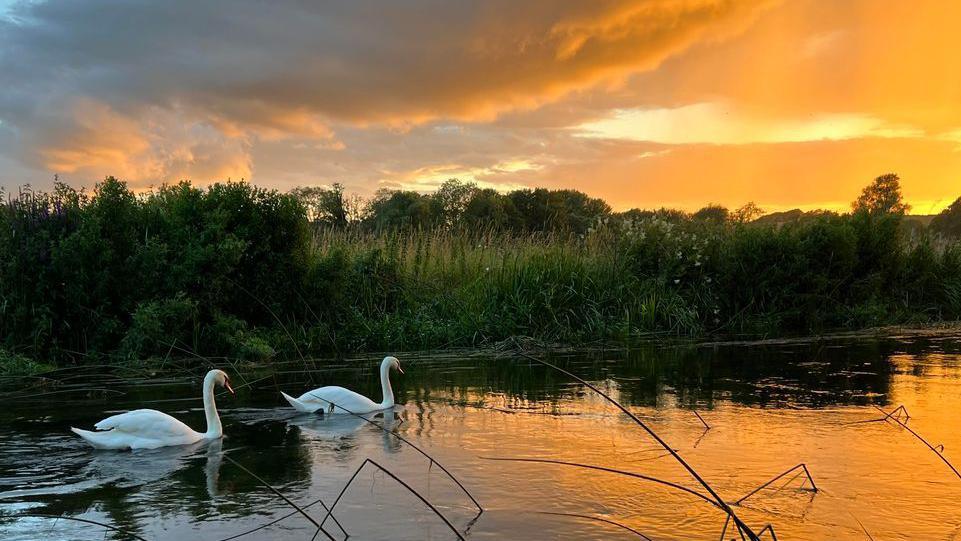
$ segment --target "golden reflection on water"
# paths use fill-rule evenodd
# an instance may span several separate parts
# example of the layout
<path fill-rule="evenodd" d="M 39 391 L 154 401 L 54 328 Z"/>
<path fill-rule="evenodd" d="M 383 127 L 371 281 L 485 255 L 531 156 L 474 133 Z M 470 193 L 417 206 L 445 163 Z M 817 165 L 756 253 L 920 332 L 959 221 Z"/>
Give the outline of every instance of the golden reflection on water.
<path fill-rule="evenodd" d="M 807 464 L 820 491 L 802 490 L 801 477 L 779 489 L 781 482 L 747 500 L 735 511 L 757 530 L 771 522 L 780 539 L 867 539 L 860 522 L 874 539 L 957 539 L 961 530 L 961 481 L 921 442 L 893 423 L 859 423 L 882 416 L 871 406 L 845 406 L 822 409 L 749 407 L 721 401 L 701 414 L 712 427 L 707 431 L 689 409 L 676 409 L 672 395 L 663 395 L 656 408 L 633 408 L 730 502 L 738 499 L 765 481 L 799 463 Z M 496 509 L 529 509 L 598 515 L 621 522 L 656 539 L 718 539 L 725 515 L 689 494 L 641 480 L 561 465 L 486 461 L 479 457 L 537 458 L 580 463 L 633 471 L 700 489 L 696 483 L 641 430 L 595 396 L 587 395 L 546 404 L 471 390 L 448 397 L 453 404 L 468 404 L 461 414 L 422 404 L 408 405 L 408 416 L 421 424 L 408 428 L 435 446 L 460 450 L 460 470 Z M 888 409 L 903 403 L 912 416 L 908 425 L 936 445 L 944 444 L 945 456 L 961 462 L 961 422 L 961 363 L 956 355 L 930 355 L 923 357 L 894 356 Z M 632 382 L 602 381 L 615 398 Z"/>
<path fill-rule="evenodd" d="M 801 478 L 785 478 L 736 507 L 737 514 L 756 530 L 773 523 L 779 539 L 961 540 L 961 482 L 931 450 L 894 422 L 865 422 L 882 416 L 871 404 L 882 404 L 889 411 L 902 403 L 912 416 L 908 425 L 936 445 L 943 444 L 945 456 L 961 464 L 961 356 L 950 343 L 908 355 L 897 342 L 893 355 L 874 346 L 814 348 L 820 353 L 771 352 L 709 352 L 705 359 L 667 358 L 661 349 L 645 359 L 579 358 L 569 367 L 626 404 L 671 445 L 729 502 L 734 502 L 764 482 L 798 464 L 807 464 L 820 491 L 814 494 Z M 645 480 L 557 464 L 486 460 L 490 458 L 546 459 L 626 470 L 702 490 L 648 435 L 595 393 L 540 368 L 510 360 L 430 359 L 406 363 L 407 374 L 395 382 L 400 405 L 395 415 L 376 418 L 429 452 L 455 474 L 487 509 L 470 528 L 469 539 L 630 539 L 633 535 L 612 525 L 552 513 L 590 515 L 622 523 L 656 540 L 718 539 L 725 519 L 719 510 L 688 493 Z M 14 423 L 0 424 L 0 488 L 0 512 L 36 506 L 138 529 L 147 539 L 219 539 L 290 512 L 286 504 L 208 449 L 171 452 L 165 465 L 150 456 L 134 456 L 156 468 L 129 467 L 131 455 L 99 455 L 81 446 L 65 429 L 70 424 L 98 416 L 105 405 L 95 402 L 70 407 L 28 405 L 7 414 Z M 227 433 L 222 448 L 300 504 L 322 497 L 330 501 L 366 457 L 379 461 L 431 499 L 459 528 L 467 528 L 476 512 L 463 494 L 406 444 L 356 418 L 300 416 L 284 406 L 274 388 L 266 387 L 221 407 Z M 356 539 L 450 539 L 450 532 L 425 508 L 381 473 L 361 473 L 337 511 Z M 78 530 L 69 523 L 40 523 L 0 524 L 0 539 L 33 540 L 36 526 L 48 533 L 68 532 L 71 539 L 101 539 L 102 530 Z M 293 519 L 259 533 L 258 539 L 282 541 L 309 537 L 312 532 L 306 521 Z M 375 395 L 377 383 L 361 369 L 350 386 Z M 176 414 L 198 422 L 200 413 L 178 404 Z M 117 408 L 144 406 L 142 398 L 128 396 Z M 320 377 L 348 383 L 348 375 L 324 373 Z M 696 407 L 711 428 L 707 431 L 691 408 Z M 193 396 L 193 386 L 184 385 L 182 396 Z M 292 380 L 283 384 L 293 388 L 304 383 Z M 182 394 L 170 388 L 157 395 Z"/>

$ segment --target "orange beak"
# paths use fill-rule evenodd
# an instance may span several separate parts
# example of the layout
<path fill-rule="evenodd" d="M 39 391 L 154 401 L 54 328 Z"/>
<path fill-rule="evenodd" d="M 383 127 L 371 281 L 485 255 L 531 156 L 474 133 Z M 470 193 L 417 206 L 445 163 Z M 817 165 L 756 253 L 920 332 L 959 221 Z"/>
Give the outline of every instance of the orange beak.
<path fill-rule="evenodd" d="M 231 386 L 228 380 L 225 379 L 224 385 L 227 390 L 232 394 L 235 394 L 235 392 Z"/>

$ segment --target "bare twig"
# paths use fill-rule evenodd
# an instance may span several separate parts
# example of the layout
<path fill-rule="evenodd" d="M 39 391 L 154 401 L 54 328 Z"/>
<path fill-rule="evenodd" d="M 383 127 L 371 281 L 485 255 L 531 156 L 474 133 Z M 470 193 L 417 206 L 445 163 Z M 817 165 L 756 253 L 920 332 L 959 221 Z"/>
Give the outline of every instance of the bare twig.
<path fill-rule="evenodd" d="M 109 530 L 114 531 L 140 541 L 147 541 L 145 538 L 133 532 L 104 523 L 85 518 L 62 515 L 57 515 L 37 513 L 19 513 L 11 516 L 11 518 L 30 517 L 68 520 L 85 523 L 102 527 Z"/>
<path fill-rule="evenodd" d="M 859 526 L 870 541 L 874 541 L 873 537 L 868 531 L 860 520 L 852 514 L 852 518 L 857 522 Z"/>
<path fill-rule="evenodd" d="M 223 457 L 230 462 L 251 476 L 295 509 L 309 521 L 316 526 L 318 530 L 322 531 L 331 541 L 335 541 L 333 537 L 322 527 L 322 523 L 319 523 L 304 510 L 278 490 L 251 471 L 233 459 L 228 455 L 224 453 Z M 321 500 L 321 504 L 327 512 L 325 519 L 330 516 L 342 531 L 345 536 L 349 536 L 336 518 L 331 516 L 331 511 Z"/>
<path fill-rule="evenodd" d="M 363 420 L 366 422 L 405 443 L 417 451 L 423 456 L 428 459 L 431 464 L 436 466 L 444 472 L 468 497 L 478 509 L 478 516 L 483 513 L 484 509 L 466 487 L 448 470 L 434 458 L 421 448 L 402 436 L 394 430 L 389 429 L 364 416 L 347 409 L 315 394 L 309 393 L 313 397 L 328 403 L 330 407 L 338 409 Z"/>
<path fill-rule="evenodd" d="M 674 458 L 712 497 L 716 505 L 730 515 L 739 531 L 747 534 L 751 541 L 758 541 L 758 535 L 734 513 L 733 509 L 723 500 L 704 478 L 699 475 L 685 460 L 652 429 L 632 412 L 598 388 L 585 380 L 566 370 L 532 355 L 525 353 L 515 341 L 520 356 L 543 365 L 568 376 L 589 388 L 622 411 L 644 430 Z"/>
<path fill-rule="evenodd" d="M 802 470 L 811 484 L 813 492 L 817 492 L 818 489 L 807 467 L 804 463 L 796 465 L 759 486 L 752 491 L 735 502 L 735 505 L 739 505 L 752 496 L 778 480 L 797 470 Z"/>
<path fill-rule="evenodd" d="M 961 473 L 936 447 L 930 444 L 927 440 L 912 429 L 904 422 L 900 420 L 900 418 L 893 416 L 894 411 L 886 415 L 885 420 L 892 420 L 908 431 L 920 441 L 923 443 L 943 461 L 960 480 L 961 478 Z M 883 413 L 888 413 L 876 406 L 873 406 Z"/>
<path fill-rule="evenodd" d="M 538 514 L 562 516 L 578 518 L 595 521 L 603 522 L 620 528 L 629 531 L 647 541 L 652 541 L 648 536 L 630 527 L 615 521 L 595 516 L 563 512 L 535 511 Z"/>
<path fill-rule="evenodd" d="M 438 516 L 461 541 L 466 541 L 464 537 L 450 521 L 431 503 L 412 487 L 394 474 L 370 458 L 366 458 L 350 478 L 334 501 L 324 518 L 320 524 L 324 524 L 328 518 L 332 518 L 332 512 L 351 485 L 359 473 L 369 464 L 377 468 L 384 473 L 389 476 L 414 495 Z"/>
<path fill-rule="evenodd" d="M 638 473 L 601 466 L 549 459 L 529 458 L 489 457 L 480 456 L 479 458 L 484 460 L 499 461 L 522 462 L 541 463 L 568 466 L 607 472 L 631 477 L 652 482 L 673 488 L 690 494 L 710 504 L 723 510 L 712 498 L 697 491 L 679 484 Z"/>
<path fill-rule="evenodd" d="M 692 409 L 693 413 L 697 417 L 707 430 L 711 429 L 711 427 L 703 418 L 696 409 Z"/>
<path fill-rule="evenodd" d="M 777 541 L 778 539 L 772 524 L 768 524 L 758 532 L 759 536 L 764 534 L 766 532 L 770 533 L 770 535 L 773 541 Z"/>

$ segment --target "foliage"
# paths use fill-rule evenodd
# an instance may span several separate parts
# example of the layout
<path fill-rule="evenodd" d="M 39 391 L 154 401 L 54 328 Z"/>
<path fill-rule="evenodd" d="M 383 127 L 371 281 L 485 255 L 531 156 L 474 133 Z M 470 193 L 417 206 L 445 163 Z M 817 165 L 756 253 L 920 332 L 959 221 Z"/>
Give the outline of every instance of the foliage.
<path fill-rule="evenodd" d="M 751 204 L 732 213 L 713 205 L 692 214 L 672 210 L 612 212 L 603 202 L 571 190 L 520 190 L 502 194 L 467 183 L 447 182 L 437 194 L 382 190 L 370 203 L 366 217 L 348 211 L 340 186 L 282 194 L 241 183 L 216 184 L 204 190 L 183 182 L 138 195 L 117 179 L 108 178 L 91 195 L 58 184 L 50 194 L 23 190 L 0 206 L 0 345 L 3 363 L 15 370 L 35 370 L 24 358 L 76 363 L 111 355 L 131 360 L 190 352 L 260 361 L 334 352 L 401 350 L 479 345 L 521 335 L 567 343 L 667 334 L 754 333 L 796 333 L 899 322 L 922 322 L 961 318 L 961 244 L 923 232 L 906 237 L 897 206 L 868 204 L 851 214 L 807 213 L 776 221 L 752 220 L 759 211 Z M 900 201 L 900 195 L 871 200 Z"/>
<path fill-rule="evenodd" d="M 933 218 L 929 226 L 931 230 L 946 236 L 958 238 L 961 237 L 961 196 L 948 207 L 938 215 Z"/>
<path fill-rule="evenodd" d="M 862 193 L 852 205 L 855 212 L 865 212 L 875 214 L 905 214 L 911 207 L 903 203 L 900 186 L 900 179 L 896 174 L 890 173 L 879 176 L 869 185 L 863 189 Z"/>

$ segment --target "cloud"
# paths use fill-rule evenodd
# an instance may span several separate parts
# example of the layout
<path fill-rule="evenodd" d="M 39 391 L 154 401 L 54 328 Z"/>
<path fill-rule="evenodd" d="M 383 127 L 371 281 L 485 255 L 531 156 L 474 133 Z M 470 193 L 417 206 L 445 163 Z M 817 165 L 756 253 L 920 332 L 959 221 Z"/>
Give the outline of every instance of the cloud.
<path fill-rule="evenodd" d="M 901 174 L 911 203 L 956 198 L 961 118 L 961 73 L 953 52 L 961 47 L 961 3 L 792 0 L 788 2 L 717 0 L 551 0 L 288 2 L 237 0 L 228 7 L 210 2 L 120 0 L 0 2 L 0 184 L 7 186 L 60 174 L 86 183 L 112 173 L 135 181 L 138 186 L 187 177 L 200 182 L 239 176 L 276 188 L 340 181 L 350 190 L 368 195 L 382 185 L 430 189 L 451 175 L 503 189 L 520 186 L 573 187 L 609 199 L 616 207 L 676 205 L 691 209 L 711 200 L 733 206 L 752 199 L 770 208 L 826 204 L 842 208 L 872 176 L 892 170 Z"/>
<path fill-rule="evenodd" d="M 675 108 L 617 110 L 611 117 L 582 124 L 574 128 L 582 137 L 621 138 L 670 144 L 741 144 L 799 142 L 825 140 L 842 140 L 872 137 L 893 138 L 919 137 L 924 135 L 923 131 L 913 127 L 891 125 L 869 115 L 853 113 L 841 113 L 809 115 L 804 118 L 779 118 L 768 115 L 758 115 L 723 103 L 711 102 L 693 104 Z"/>
<path fill-rule="evenodd" d="M 147 181 L 174 181 L 194 175 L 204 178 L 236 178 L 249 177 L 252 170 L 245 138 L 228 136 L 206 124 L 193 122 L 176 111 L 151 108 L 134 117 L 121 114 L 106 104 L 90 99 L 80 98 L 72 101 L 62 110 L 47 110 L 34 118 L 30 130 L 24 130 L 19 144 L 21 158 L 28 163 L 60 175 L 76 175 L 88 178 L 98 178 L 106 174 L 134 180 L 134 186 L 144 186 Z"/>
<path fill-rule="evenodd" d="M 5 87 L 0 90 L 0 116 L 36 148 L 19 147 L 29 161 L 40 155 L 46 169 L 67 172 L 105 170 L 113 162 L 129 176 L 170 176 L 190 151 L 157 147 L 161 139 L 142 118 L 177 118 L 191 126 L 218 132 L 225 145 L 238 149 L 237 140 L 317 139 L 333 141 L 339 127 L 386 125 L 405 128 L 435 120 L 490 121 L 507 112 L 533 109 L 585 89 L 620 83 L 637 70 L 650 69 L 698 41 L 722 39 L 746 27 L 765 3 L 724 0 L 607 0 L 592 2 L 557 0 L 458 2 L 435 1 L 273 2 L 238 0 L 227 9 L 220 3 L 177 0 L 162 2 L 91 0 L 83 3 L 52 0 L 44 2 L 24 1 L 7 8 L 8 17 L 0 18 L 0 72 L 5 73 Z M 92 115 L 97 115 L 126 134 L 92 134 Z M 212 137 L 206 132 L 187 147 L 208 145 Z M 103 108 L 86 113 L 77 110 L 94 101 Z M 205 175 L 226 169 L 200 166 Z"/>

